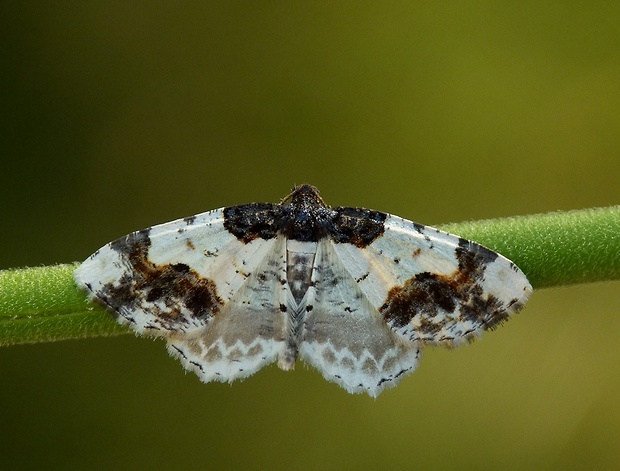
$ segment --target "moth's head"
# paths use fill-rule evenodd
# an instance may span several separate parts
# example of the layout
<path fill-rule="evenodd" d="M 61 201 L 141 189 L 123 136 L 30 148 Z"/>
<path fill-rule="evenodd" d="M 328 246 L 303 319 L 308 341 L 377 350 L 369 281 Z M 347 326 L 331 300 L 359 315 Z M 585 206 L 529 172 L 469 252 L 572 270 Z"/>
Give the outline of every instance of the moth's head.
<path fill-rule="evenodd" d="M 326 205 L 321 197 L 318 189 L 312 185 L 306 184 L 295 186 L 290 194 L 282 200 L 280 204 L 289 204 L 295 206 L 315 206 L 326 207 Z"/>

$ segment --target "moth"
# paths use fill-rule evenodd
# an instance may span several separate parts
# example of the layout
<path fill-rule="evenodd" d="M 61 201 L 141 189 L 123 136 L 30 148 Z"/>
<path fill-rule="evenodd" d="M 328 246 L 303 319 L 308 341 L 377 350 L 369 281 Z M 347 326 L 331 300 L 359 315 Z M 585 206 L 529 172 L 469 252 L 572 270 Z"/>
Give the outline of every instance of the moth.
<path fill-rule="evenodd" d="M 168 351 L 204 382 L 229 382 L 249 376 L 266 365 L 276 362 L 282 370 L 292 370 L 298 357 L 317 368 L 327 380 L 337 383 L 351 393 L 366 393 L 374 397 L 386 388 L 392 387 L 416 368 L 423 347 L 460 345 L 501 323 L 523 306 L 533 289 L 524 274 L 512 261 L 472 241 L 386 213 L 363 208 L 327 206 L 314 186 L 300 185 L 278 204 L 254 203 L 222 208 L 134 232 L 102 247 L 76 269 L 75 280 L 95 300 L 105 305 L 118 319 L 139 334 L 166 338 Z"/>

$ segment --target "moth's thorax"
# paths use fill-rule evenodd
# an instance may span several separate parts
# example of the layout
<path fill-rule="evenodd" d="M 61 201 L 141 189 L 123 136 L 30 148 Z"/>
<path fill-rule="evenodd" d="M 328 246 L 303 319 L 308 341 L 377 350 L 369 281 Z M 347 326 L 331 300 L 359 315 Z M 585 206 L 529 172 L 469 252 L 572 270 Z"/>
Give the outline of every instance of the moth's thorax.
<path fill-rule="evenodd" d="M 280 206 L 279 213 L 278 232 L 293 240 L 308 242 L 315 242 L 322 238 L 327 237 L 333 229 L 336 215 L 336 211 L 332 210 L 324 205 L 317 204 L 317 201 L 311 198 L 310 196 L 304 197 L 294 199 L 290 204 Z"/>

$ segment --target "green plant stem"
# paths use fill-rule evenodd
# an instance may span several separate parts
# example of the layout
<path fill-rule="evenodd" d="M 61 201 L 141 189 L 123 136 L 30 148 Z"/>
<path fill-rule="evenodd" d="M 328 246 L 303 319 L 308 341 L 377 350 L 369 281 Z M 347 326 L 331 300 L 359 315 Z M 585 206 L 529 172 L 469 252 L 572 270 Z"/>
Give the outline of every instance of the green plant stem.
<path fill-rule="evenodd" d="M 620 279 L 620 206 L 612 207 L 443 225 L 441 229 L 478 242 L 506 256 L 518 265 L 536 289 L 588 282 Z M 72 274 L 78 264 L 62 265 L 0 271 L 0 345 L 20 344 L 123 334 L 129 332 L 128 328 L 118 325 L 102 307 L 89 302 L 85 293 L 75 285 Z"/>
<path fill-rule="evenodd" d="M 441 229 L 454 233 L 482 244 L 509 258 L 523 270 L 535 289 L 563 286 L 572 284 L 620 279 L 620 206 L 597 208 L 583 210 L 488 220 L 442 225 Z"/>
<path fill-rule="evenodd" d="M 86 294 L 75 285 L 73 273 L 78 264 L 63 264 L 61 265 L 0 271 L 0 345 L 44 342 L 100 336 L 116 335 L 130 332 L 127 328 L 117 324 L 103 308 L 88 301 Z"/>

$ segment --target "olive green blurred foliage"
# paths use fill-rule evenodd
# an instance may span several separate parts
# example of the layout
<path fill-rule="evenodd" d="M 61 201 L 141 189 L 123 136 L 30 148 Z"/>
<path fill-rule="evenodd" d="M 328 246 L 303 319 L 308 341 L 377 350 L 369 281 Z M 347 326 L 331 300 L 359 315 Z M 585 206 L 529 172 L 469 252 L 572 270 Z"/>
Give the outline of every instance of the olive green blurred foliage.
<path fill-rule="evenodd" d="M 251 201 L 277 201 L 296 183 L 313 182 L 329 204 L 369 206 L 428 224 L 618 204 L 620 160 L 620 4 L 609 2 L 361 2 L 18 2 L 0 4 L 0 198 L 3 210 L 0 269 L 81 260 L 104 243 L 131 230 L 217 207 Z M 8 469 L 414 469 L 613 469 L 620 466 L 620 375 L 617 368 L 620 307 L 617 282 L 538 292 L 517 318 L 473 345 L 456 351 L 428 350 L 417 372 L 377 400 L 347 394 L 304 367 L 288 375 L 272 367 L 235 386 L 201 384 L 166 355 L 162 342 L 120 337 L 0 349 L 0 467 Z"/>

